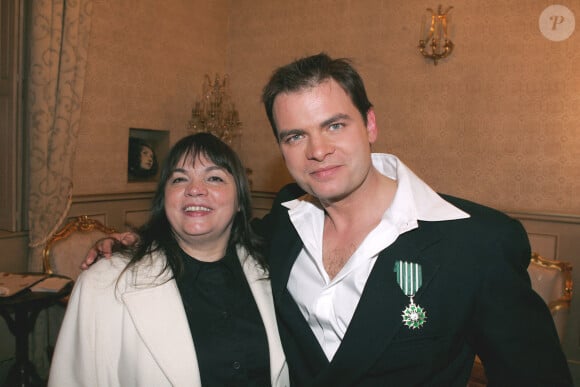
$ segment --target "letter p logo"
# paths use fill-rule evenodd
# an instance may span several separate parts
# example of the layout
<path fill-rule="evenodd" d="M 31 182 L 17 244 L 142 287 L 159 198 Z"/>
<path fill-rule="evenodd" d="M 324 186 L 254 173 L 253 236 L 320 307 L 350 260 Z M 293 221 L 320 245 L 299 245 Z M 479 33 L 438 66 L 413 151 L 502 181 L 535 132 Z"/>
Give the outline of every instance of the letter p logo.
<path fill-rule="evenodd" d="M 558 25 L 563 23 L 565 19 L 564 16 L 550 16 L 550 20 L 553 21 L 552 28 L 553 31 L 555 31 Z"/>
<path fill-rule="evenodd" d="M 573 13 L 567 7 L 560 5 L 551 5 L 544 9 L 539 18 L 539 28 L 544 37 L 552 41 L 563 41 L 570 37 L 574 31 L 575 27 L 575 18 Z"/>

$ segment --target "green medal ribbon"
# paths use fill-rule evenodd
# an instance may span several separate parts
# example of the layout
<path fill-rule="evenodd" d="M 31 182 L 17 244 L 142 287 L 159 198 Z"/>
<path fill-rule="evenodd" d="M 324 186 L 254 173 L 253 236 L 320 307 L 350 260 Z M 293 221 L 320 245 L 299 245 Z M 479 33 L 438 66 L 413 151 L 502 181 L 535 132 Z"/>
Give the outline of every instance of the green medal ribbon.
<path fill-rule="evenodd" d="M 397 282 L 404 294 L 410 298 L 410 303 L 404 310 L 402 316 L 404 324 L 411 329 L 417 329 L 423 326 L 427 320 L 426 311 L 421 307 L 413 302 L 413 298 L 422 284 L 422 276 L 421 265 L 412 262 L 400 261 L 396 261 L 394 269 L 397 278 Z"/>

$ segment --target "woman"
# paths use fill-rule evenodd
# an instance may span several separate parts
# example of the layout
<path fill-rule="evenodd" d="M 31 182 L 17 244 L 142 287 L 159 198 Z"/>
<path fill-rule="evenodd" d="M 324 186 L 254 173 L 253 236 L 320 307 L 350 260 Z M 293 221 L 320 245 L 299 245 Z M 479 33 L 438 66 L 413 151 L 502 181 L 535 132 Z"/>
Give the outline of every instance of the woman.
<path fill-rule="evenodd" d="M 227 386 L 232 385 L 255 386 L 288 386 L 288 372 L 278 333 L 266 267 L 256 238 L 249 225 L 251 210 L 248 183 L 240 160 L 230 148 L 214 136 L 206 133 L 199 133 L 180 140 L 171 150 L 163 169 L 154 199 L 150 219 L 138 232 L 140 241 L 135 247 L 94 264 L 92 268 L 82 273 L 74 288 L 57 343 L 49 378 L 49 386 Z"/>
<path fill-rule="evenodd" d="M 157 172 L 158 166 L 157 158 L 154 150 L 152 146 L 141 139 L 136 137 L 129 137 L 129 150 L 128 167 L 129 179 L 147 179 L 155 176 Z"/>

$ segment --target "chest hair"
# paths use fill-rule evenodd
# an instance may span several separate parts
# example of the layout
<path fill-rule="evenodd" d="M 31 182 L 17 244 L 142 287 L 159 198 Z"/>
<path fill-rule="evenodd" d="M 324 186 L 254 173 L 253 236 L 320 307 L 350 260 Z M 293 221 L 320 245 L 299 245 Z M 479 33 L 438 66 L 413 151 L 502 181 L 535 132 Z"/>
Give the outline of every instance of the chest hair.
<path fill-rule="evenodd" d="M 325 227 L 323 242 L 323 264 L 326 271 L 330 278 L 333 279 L 342 269 L 360 245 L 370 230 L 366 228 L 359 230 L 349 230 L 345 233 L 337 233 L 330 227 Z"/>
<path fill-rule="evenodd" d="M 324 247 L 323 250 L 323 261 L 324 267 L 331 280 L 336 276 L 348 261 L 352 255 L 356 250 L 357 246 L 351 243 L 342 246 Z"/>

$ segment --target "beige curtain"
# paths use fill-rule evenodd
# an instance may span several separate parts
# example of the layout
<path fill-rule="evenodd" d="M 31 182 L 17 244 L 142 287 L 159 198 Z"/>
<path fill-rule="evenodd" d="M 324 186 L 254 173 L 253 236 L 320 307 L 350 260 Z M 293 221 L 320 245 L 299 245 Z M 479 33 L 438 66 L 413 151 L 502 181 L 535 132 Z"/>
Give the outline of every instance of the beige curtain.
<path fill-rule="evenodd" d="M 30 0 L 29 55 L 28 84 L 26 93 L 25 122 L 29 137 L 30 180 L 29 185 L 29 230 L 30 244 L 28 265 L 29 271 L 42 271 L 42 261 L 41 252 L 45 242 L 61 225 L 69 210 L 73 191 L 72 175 L 78 134 L 90 31 L 93 0 Z M 47 349 L 53 345 L 62 319 L 62 311 L 57 306 L 44 311 L 38 318 L 30 342 L 30 357 L 41 377 L 47 377 L 50 364 Z"/>
<path fill-rule="evenodd" d="M 70 207 L 73 187 L 72 175 L 79 125 L 92 12 L 92 0 L 31 0 L 31 22 L 29 38 L 30 55 L 29 82 L 27 91 L 26 122 L 30 140 L 29 234 L 30 238 L 30 249 L 28 267 L 30 271 L 42 271 L 41 250 L 46 240 L 58 229 L 65 218 Z"/>

